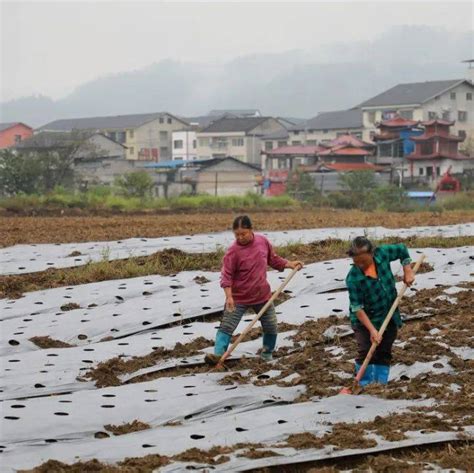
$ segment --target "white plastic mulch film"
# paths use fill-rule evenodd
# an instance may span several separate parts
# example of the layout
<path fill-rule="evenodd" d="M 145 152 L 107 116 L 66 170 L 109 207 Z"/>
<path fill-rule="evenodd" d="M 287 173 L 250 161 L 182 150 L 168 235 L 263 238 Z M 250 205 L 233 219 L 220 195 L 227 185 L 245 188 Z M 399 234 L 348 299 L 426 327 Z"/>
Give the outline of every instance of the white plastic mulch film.
<path fill-rule="evenodd" d="M 188 252 L 213 252 L 219 247 L 226 247 L 234 240 L 231 231 L 222 233 L 189 235 L 157 238 L 137 238 L 115 241 L 57 244 L 16 245 L 12 247 L 0 249 L 0 262 L 1 274 L 20 274 L 41 271 L 51 268 L 59 268 L 79 266 L 92 261 L 122 259 L 134 256 L 144 256 L 166 249 L 173 248 Z M 402 229 L 390 229 L 382 227 L 375 227 L 312 229 L 266 232 L 261 232 L 271 240 L 274 245 L 282 245 L 294 242 L 308 243 L 314 241 L 329 239 L 349 240 L 357 236 L 365 234 L 372 238 L 392 237 L 405 238 L 412 236 L 438 236 L 449 237 L 474 235 L 474 223 L 457 224 L 457 225 L 413 227 Z"/>
<path fill-rule="evenodd" d="M 373 421 L 376 417 L 408 411 L 412 407 L 431 407 L 436 414 L 435 400 L 384 399 L 367 395 L 351 396 L 337 395 L 293 403 L 307 388 L 302 384 L 220 383 L 227 375 L 248 373 L 237 364 L 224 373 L 202 371 L 186 373 L 188 367 L 202 366 L 205 353 L 212 351 L 211 345 L 190 355 L 169 357 L 133 371 L 119 374 L 120 385 L 98 388 L 85 374 L 100 363 L 119 356 L 125 361 L 163 349 L 172 350 L 178 343 L 185 344 L 214 338 L 223 304 L 218 274 L 207 272 L 183 272 L 172 276 L 149 276 L 32 292 L 17 300 L 0 300 L 1 322 L 0 350 L 2 417 L 0 433 L 1 471 L 7 472 L 34 467 L 50 459 L 71 463 L 95 458 L 105 463 L 152 454 L 174 456 L 194 447 L 205 451 L 214 446 L 233 446 L 239 443 L 263 445 L 276 455 L 250 459 L 240 455 L 243 448 L 227 452 L 228 461 L 217 464 L 173 461 L 159 471 L 181 471 L 191 464 L 195 469 L 222 471 L 243 471 L 254 468 L 387 450 L 397 447 L 442 442 L 456 438 L 456 432 L 410 432 L 406 439 L 392 443 L 373 434 L 377 444 L 369 449 L 335 449 L 331 446 L 298 450 L 285 446 L 284 442 L 290 434 L 309 432 L 321 437 L 332 430 L 331 423 Z M 346 258 L 307 265 L 286 288 L 289 299 L 277 306 L 278 321 L 295 325 L 330 316 L 347 317 L 348 303 L 344 280 L 351 262 Z M 406 296 L 414 298 L 420 289 L 447 287 L 439 297 L 455 305 L 458 293 L 467 290 L 462 284 L 472 280 L 473 246 L 447 249 L 410 249 L 413 260 L 423 250 L 434 270 L 418 275 L 416 286 Z M 98 253 L 105 243 L 73 245 L 24 245 L 22 263 L 18 246 L 2 250 L 2 272 L 40 271 L 48 261 L 56 267 L 72 265 L 64 259 L 65 253 L 89 247 Z M 127 257 L 131 242 L 137 254 L 148 254 L 166 246 L 193 251 L 209 251 L 219 244 L 229 244 L 229 234 L 147 240 L 126 240 L 113 256 L 117 258 Z M 442 354 L 435 361 L 394 365 L 391 379 L 409 378 L 424 373 L 451 373 L 454 369 Z M 474 227 L 467 225 L 398 230 L 372 229 L 372 236 L 422 234 L 471 235 Z M 275 232 L 269 237 L 277 245 L 292 240 L 312 241 L 335 236 L 330 229 L 293 232 Z M 147 429 L 115 436 L 104 426 L 131 423 L 137 420 L 148 425 Z M 241 344 L 231 358 L 254 357 L 261 345 L 261 337 Z M 67 348 L 40 348 L 30 340 L 34 337 L 45 337 L 72 345 Z M 279 333 L 278 346 L 290 350 L 298 349 L 292 337 L 296 330 Z M 463 360 L 473 360 L 472 344 L 451 349 Z M 339 238 L 347 239 L 362 233 L 361 229 L 337 229 Z M 268 274 L 272 287 L 276 289 L 286 274 L 272 271 Z M 348 324 L 332 327 L 327 331 L 339 336 L 352 333 Z M 337 357 L 341 349 L 334 340 L 326 346 L 327 356 Z M 280 372 L 270 362 L 262 380 L 278 376 Z M 240 332 L 254 315 L 244 315 L 236 333 Z M 25 263 L 25 257 L 36 253 L 37 262 Z M 400 263 L 393 262 L 394 273 L 401 275 Z M 472 434 L 472 426 L 466 425 L 464 434 Z M 159 377 L 147 381 L 146 376 L 161 373 Z"/>

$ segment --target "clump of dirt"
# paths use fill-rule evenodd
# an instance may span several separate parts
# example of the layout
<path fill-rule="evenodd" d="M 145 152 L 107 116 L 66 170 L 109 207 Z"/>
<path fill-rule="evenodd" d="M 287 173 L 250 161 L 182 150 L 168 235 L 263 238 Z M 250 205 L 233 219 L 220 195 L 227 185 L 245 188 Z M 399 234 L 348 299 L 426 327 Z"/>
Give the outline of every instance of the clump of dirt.
<path fill-rule="evenodd" d="M 274 301 L 274 305 L 277 306 L 288 300 L 292 298 L 291 293 L 283 291 L 278 295 Z"/>
<path fill-rule="evenodd" d="M 434 267 L 429 263 L 425 261 L 420 266 L 417 272 L 417 274 L 421 274 L 430 272 L 434 271 Z M 397 275 L 395 278 L 398 281 L 402 281 L 403 277 Z M 411 263 L 411 267 L 414 268 L 416 262 L 412 262 L 414 263 Z"/>
<path fill-rule="evenodd" d="M 43 349 L 54 348 L 68 348 L 76 346 L 59 340 L 53 339 L 48 336 L 36 336 L 28 339 L 37 346 Z"/>
<path fill-rule="evenodd" d="M 204 276 L 200 275 L 197 276 L 192 279 L 198 284 L 201 285 L 203 285 L 207 283 L 211 281 Z"/>
<path fill-rule="evenodd" d="M 331 431 L 320 437 L 308 432 L 289 435 L 286 441 L 285 447 L 291 447 L 296 449 L 321 448 L 332 445 L 339 449 L 370 448 L 376 446 L 377 442 L 373 439 L 369 439 L 365 437 L 365 429 L 362 423 L 351 424 L 343 423 L 333 424 Z"/>
<path fill-rule="evenodd" d="M 133 420 L 132 422 L 119 425 L 114 425 L 108 424 L 104 426 L 104 429 L 112 433 L 117 436 L 139 431 L 150 429 L 152 427 L 148 424 L 137 420 Z"/>
<path fill-rule="evenodd" d="M 160 347 L 147 355 L 136 357 L 126 360 L 119 356 L 100 363 L 94 368 L 87 372 L 84 376 L 85 379 L 89 379 L 95 381 L 97 387 L 117 386 L 122 384 L 119 378 L 120 375 L 137 371 L 141 369 L 153 366 L 159 361 L 171 358 L 176 358 L 190 356 L 194 355 L 204 348 L 211 346 L 213 342 L 202 337 L 199 337 L 188 344 L 182 344 L 178 342 L 172 350 L 165 349 Z"/>
<path fill-rule="evenodd" d="M 173 460 L 185 462 L 205 463 L 211 465 L 216 465 L 224 463 L 229 461 L 230 459 L 226 454 L 233 451 L 233 447 L 226 447 L 214 446 L 210 450 L 206 451 L 195 448 L 192 448 L 184 452 L 174 456 Z"/>
<path fill-rule="evenodd" d="M 69 311 L 81 308 L 79 304 L 75 303 L 69 303 L 65 304 L 60 307 L 61 311 Z"/>
<path fill-rule="evenodd" d="M 75 257 L 80 256 L 83 254 L 80 251 L 76 250 L 74 251 L 73 251 L 69 254 L 66 256 L 71 257 Z"/>
<path fill-rule="evenodd" d="M 257 459 L 277 456 L 281 456 L 282 455 L 278 453 L 270 450 L 261 450 L 254 447 L 251 447 L 241 453 L 237 454 L 237 457 L 243 457 L 251 459 Z"/>

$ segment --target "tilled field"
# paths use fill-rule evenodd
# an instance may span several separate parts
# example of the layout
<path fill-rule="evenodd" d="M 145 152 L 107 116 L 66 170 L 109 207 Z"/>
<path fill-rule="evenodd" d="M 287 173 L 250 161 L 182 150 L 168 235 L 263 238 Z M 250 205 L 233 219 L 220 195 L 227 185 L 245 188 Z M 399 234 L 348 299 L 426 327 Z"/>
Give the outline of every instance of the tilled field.
<path fill-rule="evenodd" d="M 222 296 L 216 271 L 195 271 L 112 280 L 27 292 L 21 298 L 0 300 L 1 324 L 0 352 L 2 371 L 2 424 L 0 443 L 2 471 L 67 472 L 118 472 L 125 473 L 193 471 L 298 471 L 331 472 L 343 469 L 395 472 L 445 468 L 472 471 L 474 422 L 474 324 L 473 245 L 450 248 L 410 248 L 414 260 L 422 250 L 428 259 L 400 307 L 405 320 L 396 344 L 389 385 L 368 387 L 359 395 L 339 395 L 340 388 L 352 385 L 355 345 L 347 317 L 347 295 L 343 282 L 350 263 L 348 259 L 328 259 L 309 264 L 294 279 L 277 305 L 280 336 L 274 362 L 265 363 L 256 355 L 261 345 L 260 329 L 255 329 L 227 363 L 226 372 L 212 372 L 203 360 L 210 350 L 221 313 Z M 271 287 L 276 288 L 284 275 L 270 271 Z M 238 328 L 238 333 L 251 318 L 249 313 Z M 395 261 L 393 271 L 400 275 L 400 265 Z"/>
<path fill-rule="evenodd" d="M 156 237 L 224 231 L 230 229 L 233 218 L 240 213 L 234 211 L 222 212 L 209 212 L 203 213 L 177 213 L 173 214 L 101 216 L 22 217 L 5 214 L 0 216 L 0 246 L 9 246 L 17 244 L 38 243 L 66 243 L 73 242 L 114 240 L 139 237 L 151 238 Z M 441 213 L 422 212 L 404 213 L 387 213 L 334 210 L 305 210 L 250 212 L 257 230 L 289 230 L 293 229 L 383 225 L 390 228 L 402 228 L 426 225 L 444 225 L 471 222 L 474 218 L 473 211 L 452 211 Z"/>

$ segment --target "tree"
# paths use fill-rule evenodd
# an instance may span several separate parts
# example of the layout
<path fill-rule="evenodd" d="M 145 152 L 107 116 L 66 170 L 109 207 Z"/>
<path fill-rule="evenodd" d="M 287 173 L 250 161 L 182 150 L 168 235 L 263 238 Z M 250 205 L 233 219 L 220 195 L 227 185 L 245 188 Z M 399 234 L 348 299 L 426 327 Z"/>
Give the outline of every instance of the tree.
<path fill-rule="evenodd" d="M 154 183 L 152 177 L 145 171 L 137 171 L 139 172 L 128 173 L 122 176 L 116 177 L 115 183 L 120 189 L 123 194 L 130 197 L 138 197 L 143 198 L 149 196 L 153 187 Z"/>
<path fill-rule="evenodd" d="M 309 174 L 299 170 L 295 170 L 290 172 L 288 176 L 287 187 L 287 193 L 292 197 L 298 200 L 307 201 L 314 200 L 319 194 L 314 181 Z"/>
<path fill-rule="evenodd" d="M 375 174 L 373 171 L 355 171 L 339 175 L 339 180 L 350 197 L 354 208 L 358 208 L 366 210 L 370 210 L 376 206 L 376 203 L 373 201 L 371 191 L 376 187 Z"/>
<path fill-rule="evenodd" d="M 49 192 L 59 186 L 72 187 L 74 174 L 73 169 L 74 160 L 79 149 L 90 149 L 86 141 L 87 136 L 73 133 L 55 134 L 54 139 L 46 133 L 35 135 L 24 142 L 14 150 L 1 150 L 0 155 L 0 189 L 3 194 L 12 195 L 19 193 L 24 193 L 28 194 Z M 94 156 L 94 150 L 88 150 L 90 156 Z"/>

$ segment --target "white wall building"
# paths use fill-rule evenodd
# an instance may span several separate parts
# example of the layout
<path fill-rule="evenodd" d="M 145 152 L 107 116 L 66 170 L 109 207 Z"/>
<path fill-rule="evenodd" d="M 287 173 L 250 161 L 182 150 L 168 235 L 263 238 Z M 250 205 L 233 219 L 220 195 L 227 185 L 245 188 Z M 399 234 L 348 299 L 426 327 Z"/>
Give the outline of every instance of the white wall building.
<path fill-rule="evenodd" d="M 192 161 L 198 159 L 197 148 L 197 144 L 196 129 L 186 129 L 179 131 L 174 131 L 172 134 L 172 160 L 177 160 Z"/>

